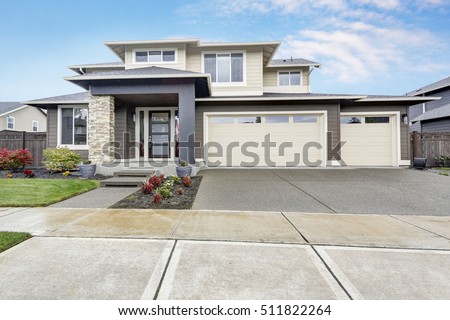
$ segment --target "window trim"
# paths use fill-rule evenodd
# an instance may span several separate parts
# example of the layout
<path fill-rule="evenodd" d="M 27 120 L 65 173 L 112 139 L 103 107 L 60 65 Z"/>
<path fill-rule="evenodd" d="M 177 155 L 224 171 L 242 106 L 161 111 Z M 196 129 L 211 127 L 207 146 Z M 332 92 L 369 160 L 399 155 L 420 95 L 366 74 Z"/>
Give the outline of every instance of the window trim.
<path fill-rule="evenodd" d="M 206 73 L 205 70 L 205 55 L 210 54 L 215 54 L 216 56 L 216 60 L 218 54 L 230 54 L 230 58 L 232 53 L 233 54 L 242 54 L 243 56 L 243 75 L 242 79 L 244 79 L 240 82 L 212 82 L 212 79 L 211 82 L 212 86 L 219 87 L 224 87 L 245 86 L 247 85 L 246 80 L 246 51 L 244 50 L 229 50 L 223 51 L 217 50 L 219 51 L 202 51 L 201 54 L 201 67 L 202 73 Z M 231 72 L 230 74 L 230 80 L 231 78 Z M 217 63 L 216 65 L 216 70 L 217 68 Z"/>
<path fill-rule="evenodd" d="M 132 63 L 137 65 L 141 65 L 152 64 L 150 65 L 157 64 L 177 64 L 178 62 L 178 49 L 176 48 L 139 48 L 137 49 L 133 49 L 132 52 Z M 161 51 L 161 61 L 152 61 L 140 62 L 136 61 L 136 52 L 143 52 L 141 51 L 146 51 L 147 53 L 151 51 Z M 174 51 L 175 58 L 174 61 L 162 61 L 163 57 L 163 52 L 166 51 Z"/>
<path fill-rule="evenodd" d="M 57 115 L 57 120 L 58 124 L 57 129 L 57 146 L 60 147 L 66 147 L 73 150 L 88 150 L 89 148 L 89 129 L 88 125 L 86 129 L 87 130 L 86 135 L 86 144 L 84 145 L 66 144 L 62 144 L 61 142 L 62 136 L 61 138 L 62 130 L 62 109 L 69 109 L 80 108 L 87 109 L 88 111 L 88 123 L 89 121 L 89 110 L 88 105 L 83 104 L 85 105 L 60 105 L 58 106 Z"/>
<path fill-rule="evenodd" d="M 7 130 L 15 130 L 15 117 L 14 117 L 10 115 L 8 115 L 7 118 Z M 10 125 L 9 120 L 12 119 L 12 128 L 9 128 L 9 123 Z"/>
<path fill-rule="evenodd" d="M 32 132 L 39 132 L 39 121 L 35 120 L 32 120 L 32 128 Z M 36 130 L 33 130 L 34 128 L 34 123 L 36 123 Z"/>
<path fill-rule="evenodd" d="M 277 73 L 277 86 L 280 87 L 296 87 L 303 86 L 303 71 L 300 69 L 293 69 L 291 70 L 278 70 Z M 290 74 L 295 72 L 296 74 L 297 72 L 300 73 L 300 83 L 297 85 L 292 85 L 291 83 L 291 79 Z M 289 84 L 287 85 L 280 85 L 280 73 L 289 73 Z"/>

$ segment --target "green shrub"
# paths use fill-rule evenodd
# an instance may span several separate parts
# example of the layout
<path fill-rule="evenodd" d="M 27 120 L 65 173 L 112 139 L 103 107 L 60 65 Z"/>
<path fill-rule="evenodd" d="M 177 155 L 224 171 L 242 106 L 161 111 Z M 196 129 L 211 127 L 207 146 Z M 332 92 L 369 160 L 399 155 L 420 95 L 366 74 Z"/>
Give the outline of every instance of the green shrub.
<path fill-rule="evenodd" d="M 446 167 L 449 165 L 450 165 L 450 155 L 440 155 L 434 158 L 439 162 L 439 166 Z"/>
<path fill-rule="evenodd" d="M 166 180 L 166 182 L 155 191 L 164 198 L 169 198 L 173 196 L 174 182 L 170 180 Z"/>
<path fill-rule="evenodd" d="M 48 148 L 43 151 L 44 157 L 46 159 L 43 163 L 46 169 L 55 172 L 63 172 L 76 169 L 77 165 L 81 162 L 81 158 L 75 151 L 71 150 L 66 147 L 59 147 L 54 149 Z"/>

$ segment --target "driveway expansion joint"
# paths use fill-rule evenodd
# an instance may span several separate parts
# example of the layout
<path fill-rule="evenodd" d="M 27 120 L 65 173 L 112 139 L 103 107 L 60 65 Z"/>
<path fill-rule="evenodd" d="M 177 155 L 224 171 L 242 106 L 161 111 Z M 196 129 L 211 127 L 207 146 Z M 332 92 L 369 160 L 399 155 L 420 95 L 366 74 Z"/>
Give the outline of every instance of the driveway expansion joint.
<path fill-rule="evenodd" d="M 153 300 L 157 300 L 165 277 L 174 253 L 176 247 L 178 242 L 178 240 L 175 240 L 174 244 L 170 253 L 169 257 L 165 266 L 164 270 L 157 288 L 155 294 L 153 298 Z"/>
<path fill-rule="evenodd" d="M 309 241 L 300 231 L 289 219 L 284 213 L 285 212 L 280 212 L 281 214 L 288 222 L 296 231 L 303 239 L 305 242 L 309 244 L 310 243 Z"/>
<path fill-rule="evenodd" d="M 390 215 L 388 216 L 392 218 L 393 218 L 408 224 L 424 231 L 428 232 L 437 236 L 445 239 L 450 241 L 450 239 L 449 238 L 437 233 L 427 229 L 423 227 L 421 227 L 411 222 L 407 221 L 404 220 L 396 216 Z"/>
<path fill-rule="evenodd" d="M 272 170 L 269 171 L 284 181 L 305 194 L 310 197 L 314 200 L 318 202 L 327 208 L 333 212 L 331 213 L 339 213 L 326 204 L 309 193 L 292 183 L 288 180 L 279 175 Z"/>

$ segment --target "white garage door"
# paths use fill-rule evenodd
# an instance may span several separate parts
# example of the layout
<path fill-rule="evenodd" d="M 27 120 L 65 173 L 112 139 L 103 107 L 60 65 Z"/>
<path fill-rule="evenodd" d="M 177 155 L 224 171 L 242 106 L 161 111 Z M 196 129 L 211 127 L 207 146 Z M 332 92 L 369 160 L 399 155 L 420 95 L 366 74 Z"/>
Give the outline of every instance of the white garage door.
<path fill-rule="evenodd" d="M 342 160 L 348 165 L 378 165 L 382 166 L 386 165 L 390 166 L 395 164 L 394 150 L 395 138 L 394 124 L 396 117 L 387 115 L 367 116 L 352 115 L 350 116 L 341 116 L 341 141 L 345 142 L 341 150 Z"/>
<path fill-rule="evenodd" d="M 325 143 L 324 114 L 304 114 L 281 114 L 209 114 L 205 116 L 208 147 L 204 150 L 208 166 L 250 167 L 259 166 L 293 167 L 298 166 L 326 166 L 325 156 L 326 152 Z"/>

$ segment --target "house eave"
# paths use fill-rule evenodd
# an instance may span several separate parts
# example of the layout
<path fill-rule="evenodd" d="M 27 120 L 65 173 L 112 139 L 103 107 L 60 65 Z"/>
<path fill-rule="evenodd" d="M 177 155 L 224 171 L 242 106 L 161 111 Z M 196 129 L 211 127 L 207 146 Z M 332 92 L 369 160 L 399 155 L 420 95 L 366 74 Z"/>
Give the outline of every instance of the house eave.
<path fill-rule="evenodd" d="M 439 100 L 442 98 L 440 97 L 422 97 L 404 96 L 400 96 L 398 97 L 373 98 L 369 97 L 363 98 L 356 101 L 354 102 L 426 102 L 430 101 Z"/>
<path fill-rule="evenodd" d="M 347 96 L 343 95 L 341 96 L 307 96 L 297 97 L 293 96 L 289 97 L 265 97 L 261 96 L 243 97 L 217 97 L 201 98 L 197 98 L 196 101 L 201 102 L 207 102 L 212 101 L 216 102 L 223 101 L 295 101 L 326 100 L 353 100 L 365 98 L 367 96 Z"/>

